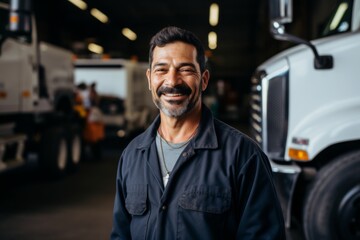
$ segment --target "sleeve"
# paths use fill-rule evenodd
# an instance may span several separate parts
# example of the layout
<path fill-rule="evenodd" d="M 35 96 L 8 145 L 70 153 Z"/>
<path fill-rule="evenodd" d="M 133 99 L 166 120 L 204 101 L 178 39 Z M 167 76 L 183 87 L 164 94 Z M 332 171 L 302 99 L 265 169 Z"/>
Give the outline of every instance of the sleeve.
<path fill-rule="evenodd" d="M 128 213 L 125 207 L 125 199 L 124 195 L 122 179 L 121 174 L 121 170 L 123 155 L 122 155 L 119 161 L 116 179 L 116 191 L 114 203 L 113 216 L 113 224 L 112 231 L 110 237 L 111 240 L 122 240 L 131 239 L 130 228 L 131 217 Z"/>
<path fill-rule="evenodd" d="M 240 203 L 238 208 L 239 218 L 239 222 L 236 239 L 258 239 L 272 239 L 280 240 L 285 239 L 285 228 L 284 221 L 280 205 L 272 179 L 272 173 L 268 158 L 266 156 L 261 150 L 258 150 L 241 166 L 237 178 L 239 190 L 237 202 Z"/>

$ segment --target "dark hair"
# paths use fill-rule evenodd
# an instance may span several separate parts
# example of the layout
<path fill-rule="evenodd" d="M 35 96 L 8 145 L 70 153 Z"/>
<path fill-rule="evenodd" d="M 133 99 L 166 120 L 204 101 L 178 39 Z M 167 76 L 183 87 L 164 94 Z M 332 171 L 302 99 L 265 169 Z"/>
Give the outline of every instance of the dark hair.
<path fill-rule="evenodd" d="M 149 58 L 149 62 L 150 68 L 153 60 L 153 51 L 156 46 L 161 47 L 165 46 L 166 44 L 175 42 L 179 41 L 193 45 L 196 49 L 197 53 L 197 61 L 199 64 L 201 73 L 203 73 L 206 67 L 205 52 L 202 44 L 195 34 L 187 30 L 172 26 L 166 27 L 161 30 L 155 35 L 152 38 L 150 42 Z"/>

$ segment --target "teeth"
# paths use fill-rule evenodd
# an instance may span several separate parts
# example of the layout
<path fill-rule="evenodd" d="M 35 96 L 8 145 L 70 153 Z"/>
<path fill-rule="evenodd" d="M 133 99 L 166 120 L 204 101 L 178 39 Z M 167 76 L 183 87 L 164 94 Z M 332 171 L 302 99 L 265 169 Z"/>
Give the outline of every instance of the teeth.
<path fill-rule="evenodd" d="M 168 94 L 170 93 L 164 95 L 171 97 L 182 96 L 182 94 Z"/>

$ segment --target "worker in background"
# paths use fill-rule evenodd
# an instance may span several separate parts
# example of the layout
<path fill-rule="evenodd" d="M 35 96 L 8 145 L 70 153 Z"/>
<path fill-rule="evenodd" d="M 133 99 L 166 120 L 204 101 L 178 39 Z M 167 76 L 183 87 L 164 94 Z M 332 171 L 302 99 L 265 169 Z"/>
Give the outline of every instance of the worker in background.
<path fill-rule="evenodd" d="M 84 123 L 87 116 L 87 110 L 84 103 L 83 91 L 86 90 L 86 84 L 84 83 L 80 83 L 77 87 L 75 93 L 75 102 L 74 109 L 78 114 L 81 119 L 84 119 Z"/>
<path fill-rule="evenodd" d="M 80 116 L 84 118 L 83 136 L 84 142 L 84 148 L 85 158 L 91 160 L 100 160 L 102 155 L 102 148 L 101 144 L 105 136 L 104 132 L 104 125 L 102 117 L 102 113 L 98 106 L 98 96 L 96 90 L 96 84 L 91 84 L 89 89 L 85 83 L 80 83 L 77 87 L 76 102 L 75 111 L 76 109 Z"/>
<path fill-rule="evenodd" d="M 149 87 L 155 104 L 161 112 L 148 129 L 129 143 L 120 158 L 116 180 L 116 191 L 111 239 L 116 240 L 123 239 L 205 239 L 248 240 L 269 239 L 280 240 L 285 239 L 285 231 L 283 217 L 272 180 L 272 172 L 267 157 L 256 144 L 241 132 L 214 118 L 211 112 L 202 102 L 202 93 L 208 86 L 210 74 L 206 67 L 204 49 L 197 37 L 191 32 L 175 27 L 166 27 L 151 39 L 149 56 L 150 64 L 147 73 Z"/>
<path fill-rule="evenodd" d="M 102 143 L 105 137 L 105 133 L 103 119 L 103 115 L 98 105 L 99 103 L 99 97 L 96 88 L 96 84 L 95 82 L 90 85 L 89 90 L 89 97 L 90 107 L 88 113 L 87 122 L 85 128 L 84 134 L 84 138 L 89 149 L 90 154 L 89 158 L 93 160 L 97 160 L 97 161 L 101 160 L 102 154 Z"/>
<path fill-rule="evenodd" d="M 96 87 L 96 82 L 92 82 L 94 83 L 91 83 L 89 91 L 89 95 L 90 101 L 92 106 L 99 106 L 99 98 Z"/>
<path fill-rule="evenodd" d="M 82 82 L 77 86 L 77 92 L 80 97 L 81 97 L 83 105 L 85 108 L 85 109 L 89 110 L 91 106 L 90 96 L 90 92 L 88 87 L 86 83 Z"/>

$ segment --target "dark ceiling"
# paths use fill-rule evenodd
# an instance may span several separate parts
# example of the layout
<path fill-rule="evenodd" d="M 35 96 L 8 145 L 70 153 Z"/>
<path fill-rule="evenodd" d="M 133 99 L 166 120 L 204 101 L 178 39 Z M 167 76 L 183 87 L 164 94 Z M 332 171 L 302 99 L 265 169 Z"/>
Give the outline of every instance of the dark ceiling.
<path fill-rule="evenodd" d="M 216 27 L 209 26 L 209 7 L 213 1 L 205 0 L 131 0 L 124 1 L 118 0 L 84 0 L 87 4 L 87 10 L 81 10 L 66 0 L 53 0 L 49 1 L 34 1 L 34 7 L 38 21 L 40 37 L 44 40 L 68 48 L 80 57 L 91 57 L 86 49 L 89 42 L 95 42 L 103 46 L 106 54 L 114 58 L 136 58 L 140 61 L 148 61 L 148 44 L 151 37 L 163 27 L 173 25 L 187 29 L 196 33 L 207 49 L 207 36 L 210 31 L 216 31 L 218 38 L 218 45 L 216 49 L 209 52 L 209 65 L 213 78 L 220 78 L 235 82 L 248 82 L 257 65 L 264 61 L 270 56 L 284 48 L 279 42 L 271 39 L 268 29 L 267 0 L 226 0 L 218 2 L 220 10 L 219 23 Z M 294 19 L 298 21 L 296 25 L 297 33 L 306 38 L 313 37 L 312 31 L 306 26 L 313 25 L 313 16 L 319 15 L 318 4 L 327 0 L 294 0 Z M 109 17 L 109 22 L 104 24 L 90 15 L 90 9 L 97 8 Z M 137 35 L 137 41 L 130 41 L 122 35 L 121 30 L 125 27 L 132 29 Z"/>
<path fill-rule="evenodd" d="M 83 11 L 66 0 L 53 0 L 51 1 L 34 1 L 35 8 L 42 38 L 46 40 L 71 49 L 81 57 L 90 53 L 86 51 L 87 42 L 95 42 L 103 46 L 106 53 L 112 57 L 131 58 L 135 56 L 141 61 L 147 61 L 148 55 L 148 44 L 151 36 L 164 27 L 172 25 L 188 29 L 196 33 L 207 49 L 207 36 L 210 31 L 216 32 L 218 37 L 218 45 L 216 49 L 209 52 L 209 64 L 216 76 L 234 78 L 249 74 L 256 66 L 259 61 L 258 49 L 261 42 L 257 40 L 260 35 L 262 40 L 266 35 L 269 39 L 267 27 L 266 0 L 249 0 L 245 1 L 229 0 L 218 3 L 220 9 L 219 24 L 213 28 L 209 23 L 209 8 L 213 1 L 203 0 L 185 0 L 177 1 L 154 0 L 150 1 L 140 0 L 121 1 L 117 0 L 85 0 L 88 6 L 87 10 Z M 89 14 L 91 8 L 97 8 L 109 17 L 109 23 L 103 24 Z M 130 41 L 120 33 L 125 26 L 137 33 L 137 41 Z"/>

